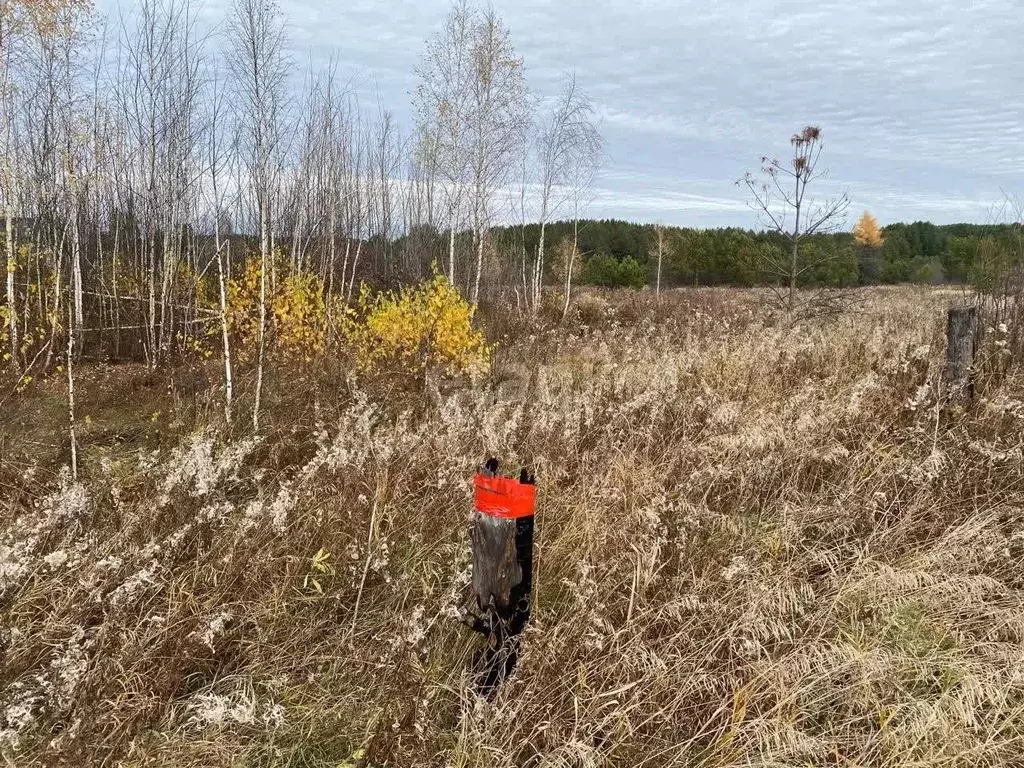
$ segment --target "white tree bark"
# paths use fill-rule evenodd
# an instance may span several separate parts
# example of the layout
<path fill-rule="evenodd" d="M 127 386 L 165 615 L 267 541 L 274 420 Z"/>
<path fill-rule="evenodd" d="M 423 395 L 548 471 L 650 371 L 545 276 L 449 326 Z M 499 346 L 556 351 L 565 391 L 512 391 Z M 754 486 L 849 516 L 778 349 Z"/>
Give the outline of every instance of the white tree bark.
<path fill-rule="evenodd" d="M 75 350 L 74 345 L 75 331 L 72 315 L 69 310 L 69 327 L 67 331 L 67 346 L 66 365 L 68 388 L 68 428 L 70 444 L 70 459 L 72 479 L 77 482 L 78 474 L 78 454 L 76 430 L 74 378 L 73 370 Z"/>
<path fill-rule="evenodd" d="M 261 244 L 260 267 L 260 302 L 259 313 L 257 375 L 252 416 L 252 423 L 254 432 L 259 431 L 259 422 L 264 374 L 264 364 L 266 344 L 267 304 L 267 266 L 269 255 L 269 229 L 268 214 L 264 208 L 260 214 Z"/>
<path fill-rule="evenodd" d="M 655 224 L 656 244 L 655 242 L 657 267 L 656 268 L 656 296 L 660 298 L 660 292 L 662 268 L 664 249 L 664 226 L 661 224 Z"/>
<path fill-rule="evenodd" d="M 230 342 L 228 323 L 226 285 L 222 254 L 222 244 L 220 240 L 218 225 L 216 239 L 216 257 L 217 261 L 220 307 L 225 380 L 225 422 L 230 426 L 232 422 L 233 392 L 233 381 Z M 230 255 L 230 241 L 227 241 L 228 253 Z"/>
<path fill-rule="evenodd" d="M 6 255 L 6 298 L 8 313 L 8 329 L 11 364 L 20 371 L 20 355 L 18 341 L 18 319 L 14 286 L 14 279 L 16 266 L 13 218 L 13 205 L 9 196 L 5 209 Z"/>

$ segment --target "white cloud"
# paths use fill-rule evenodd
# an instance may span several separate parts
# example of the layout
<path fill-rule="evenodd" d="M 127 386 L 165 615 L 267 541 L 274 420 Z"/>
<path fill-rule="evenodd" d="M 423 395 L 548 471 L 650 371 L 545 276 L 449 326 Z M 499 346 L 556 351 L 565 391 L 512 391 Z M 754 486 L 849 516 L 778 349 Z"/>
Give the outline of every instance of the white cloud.
<path fill-rule="evenodd" d="M 1024 186 L 1024 155 L 1019 148 L 1024 129 L 1024 94 L 1019 79 L 1024 63 L 1024 18 L 1017 0 L 863 0 L 854 4 L 843 0 L 735 0 L 729 3 L 681 3 L 668 1 L 494 0 L 526 62 L 528 78 L 538 91 L 552 93 L 562 72 L 573 69 L 600 109 L 609 158 L 593 208 L 594 214 L 702 225 L 755 223 L 733 181 L 758 165 L 760 156 L 786 153 L 789 135 L 808 122 L 824 129 L 831 179 L 823 195 L 848 186 L 855 209 L 870 208 L 883 220 L 984 221 L 994 202 Z M 382 103 L 408 125 L 415 69 L 424 42 L 440 25 L 449 6 L 444 0 L 395 3 L 282 0 L 296 46 L 296 60 L 337 58 L 342 76 L 352 75 L 366 105 L 374 104 L 379 89 Z M 227 0 L 206 0 L 206 17 L 212 17 Z M 115 0 L 100 0 L 107 10 Z"/>

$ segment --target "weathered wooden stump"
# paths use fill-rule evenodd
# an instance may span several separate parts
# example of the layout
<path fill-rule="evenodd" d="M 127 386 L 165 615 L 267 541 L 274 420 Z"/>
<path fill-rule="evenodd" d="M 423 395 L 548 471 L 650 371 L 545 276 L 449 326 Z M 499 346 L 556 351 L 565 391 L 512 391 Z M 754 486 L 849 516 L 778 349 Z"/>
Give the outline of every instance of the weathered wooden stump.
<path fill-rule="evenodd" d="M 978 326 L 978 312 L 975 306 L 960 308 L 949 308 L 947 315 L 947 357 L 946 378 L 948 399 L 954 403 L 967 403 L 973 398 L 973 369 Z"/>
<path fill-rule="evenodd" d="M 530 617 L 532 597 L 533 527 L 535 500 L 535 478 L 523 469 L 518 480 L 497 476 L 498 462 L 492 457 L 474 478 L 475 503 L 470 532 L 472 555 L 472 583 L 477 613 L 470 617 L 469 626 L 487 637 L 487 645 L 475 654 L 474 664 L 480 694 L 491 697 L 499 685 L 513 670 L 518 656 L 520 636 Z"/>

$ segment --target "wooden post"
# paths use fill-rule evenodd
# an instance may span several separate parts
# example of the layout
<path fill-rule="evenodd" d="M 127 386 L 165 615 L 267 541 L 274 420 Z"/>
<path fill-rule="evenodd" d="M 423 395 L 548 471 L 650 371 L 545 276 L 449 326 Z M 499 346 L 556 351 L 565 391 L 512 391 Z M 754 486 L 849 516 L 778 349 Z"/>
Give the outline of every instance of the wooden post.
<path fill-rule="evenodd" d="M 976 306 L 958 308 L 949 308 L 947 315 L 947 358 L 946 377 L 949 401 L 956 403 L 967 403 L 973 398 L 973 368 L 978 325 L 978 315 Z"/>
<path fill-rule="evenodd" d="M 533 520 L 535 501 L 535 478 L 523 469 L 518 480 L 497 476 L 498 461 L 491 457 L 474 479 L 475 505 L 470 532 L 472 555 L 472 583 L 477 612 L 469 616 L 467 623 L 474 629 L 487 637 L 487 645 L 475 653 L 474 662 L 478 690 L 483 696 L 492 697 L 501 681 L 513 671 L 518 655 L 520 636 L 530 617 L 532 600 Z"/>

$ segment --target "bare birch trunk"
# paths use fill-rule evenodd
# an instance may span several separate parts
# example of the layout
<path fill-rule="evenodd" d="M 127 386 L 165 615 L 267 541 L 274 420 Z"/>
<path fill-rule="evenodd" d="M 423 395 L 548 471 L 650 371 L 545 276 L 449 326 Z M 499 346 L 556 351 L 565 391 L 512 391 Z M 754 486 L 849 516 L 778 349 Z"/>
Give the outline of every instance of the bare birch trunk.
<path fill-rule="evenodd" d="M 347 295 L 346 283 L 351 247 L 351 238 L 346 236 L 346 242 L 345 251 L 343 259 L 343 265 L 340 283 L 341 288 L 340 293 L 343 295 Z"/>
<path fill-rule="evenodd" d="M 566 280 L 565 299 L 561 318 L 563 322 L 570 306 L 571 296 L 572 278 L 578 247 L 578 219 L 574 221 L 574 231 L 573 244 L 568 265 L 566 271 Z"/>
<path fill-rule="evenodd" d="M 354 283 L 356 275 L 356 271 L 361 251 L 362 241 L 359 239 L 352 263 L 352 269 L 349 281 L 347 296 L 347 301 L 351 303 L 354 289 Z"/>
<path fill-rule="evenodd" d="M 524 305 L 522 309 L 529 309 L 530 301 L 530 291 L 527 274 L 527 251 L 524 238 L 522 245 L 521 262 L 521 275 L 523 294 L 523 299 Z M 517 297 L 517 309 L 519 304 L 519 292 L 517 287 L 516 291 Z"/>
<path fill-rule="evenodd" d="M 355 287 L 355 268 L 359 262 L 359 253 L 362 249 L 362 241 L 360 240 L 355 245 L 355 254 L 352 258 L 352 272 L 348 279 L 348 291 L 347 300 L 352 301 L 352 292 Z"/>
<path fill-rule="evenodd" d="M 84 326 L 83 309 L 83 291 L 81 261 L 81 247 L 79 223 L 77 192 L 74 198 L 72 213 L 71 230 L 72 238 L 72 270 L 74 317 L 74 332 L 78 335 L 79 349 L 77 353 L 81 355 L 82 347 L 82 335 Z"/>
<path fill-rule="evenodd" d="M 169 329 L 169 320 L 167 316 L 169 306 L 170 238 L 169 233 L 165 231 L 163 235 L 162 256 L 162 270 L 160 298 L 160 317 L 157 334 L 157 345 L 158 355 L 160 358 L 168 343 L 166 334 Z"/>
<path fill-rule="evenodd" d="M 232 422 L 233 385 L 231 357 L 227 315 L 227 304 L 225 276 L 222 257 L 222 245 L 220 241 L 219 225 L 218 223 L 215 233 L 221 315 L 222 336 L 225 376 L 225 417 L 228 427 Z M 225 244 L 230 250 L 230 241 Z"/>
<path fill-rule="evenodd" d="M 449 235 L 448 258 L 448 278 L 452 285 L 456 287 L 455 260 L 455 241 L 454 218 L 450 219 Z"/>
<path fill-rule="evenodd" d="M 265 207 L 260 213 L 261 223 L 261 258 L 260 281 L 260 319 L 258 333 L 258 352 L 257 377 L 253 410 L 253 431 L 259 431 L 259 414 L 261 402 L 263 380 L 264 374 L 265 336 L 267 316 L 266 288 L 268 252 L 270 248 L 269 237 L 269 224 Z"/>
<path fill-rule="evenodd" d="M 540 309 L 541 290 L 543 279 L 543 271 L 546 225 L 546 210 L 542 214 L 537 255 L 533 279 L 533 294 L 532 298 L 534 307 L 534 314 L 538 313 Z"/>
<path fill-rule="evenodd" d="M 6 298 L 8 309 L 9 338 L 10 346 L 10 359 L 16 371 L 20 371 L 17 316 L 14 287 L 14 275 L 16 267 L 13 218 L 13 207 L 9 196 L 6 208 Z"/>
<path fill-rule="evenodd" d="M 150 369 L 155 368 L 156 362 L 156 348 L 157 344 L 156 327 L 156 244 L 155 233 L 151 230 L 148 237 L 149 262 L 148 275 L 148 325 L 147 330 L 148 334 L 147 343 L 148 348 L 147 355 L 148 362 Z M 148 225 L 152 228 L 152 222 Z"/>
<path fill-rule="evenodd" d="M 118 271 L 120 228 L 120 221 L 119 216 L 114 225 L 114 233 L 112 263 L 112 283 L 114 310 L 115 334 L 115 358 L 120 358 L 121 327 L 120 312 L 120 305 L 118 281 Z"/>
<path fill-rule="evenodd" d="M 18 348 L 18 337 L 17 316 L 14 292 L 14 272 L 16 268 L 13 225 L 14 211 L 14 180 L 12 142 L 12 125 L 11 104 L 5 97 L 3 105 L 6 124 L 4 142 L 6 168 L 4 169 L 6 177 L 5 203 L 6 257 L 6 299 L 7 303 L 10 351 L 10 360 L 16 371 L 20 371 Z M 7 20 L 0 15 L 0 95 L 7 97 L 9 93 L 10 42 Z"/>
<path fill-rule="evenodd" d="M 325 266 L 323 279 L 325 288 L 325 308 L 326 320 L 328 329 L 332 328 L 332 307 L 333 303 L 330 299 L 333 293 L 333 286 L 337 247 L 336 242 L 336 209 L 332 203 L 331 208 L 329 230 L 328 258 Z M 333 194 L 330 199 L 333 203 Z"/>
<path fill-rule="evenodd" d="M 475 305 L 478 303 L 483 263 L 483 257 L 485 241 L 483 231 L 480 231 L 477 236 L 476 272 L 475 276 L 471 303 Z"/>
<path fill-rule="evenodd" d="M 75 423 L 74 385 L 73 369 L 74 349 L 75 328 L 68 327 L 67 359 L 66 363 L 68 386 L 68 425 L 70 445 L 71 471 L 73 480 L 78 481 L 78 456 Z M 71 310 L 69 306 L 69 326 L 73 323 Z"/>
<path fill-rule="evenodd" d="M 63 248 L 63 234 L 60 244 L 56 250 L 54 257 L 55 263 L 55 287 L 53 293 L 53 304 L 50 314 L 50 338 L 54 340 L 58 338 L 59 319 L 61 315 L 61 296 L 63 292 L 60 288 L 62 284 L 62 260 L 61 255 Z M 46 362 L 44 367 L 48 369 L 52 362 L 56 345 L 51 344 L 48 349 Z M 67 332 L 70 333 L 70 327 Z"/>

